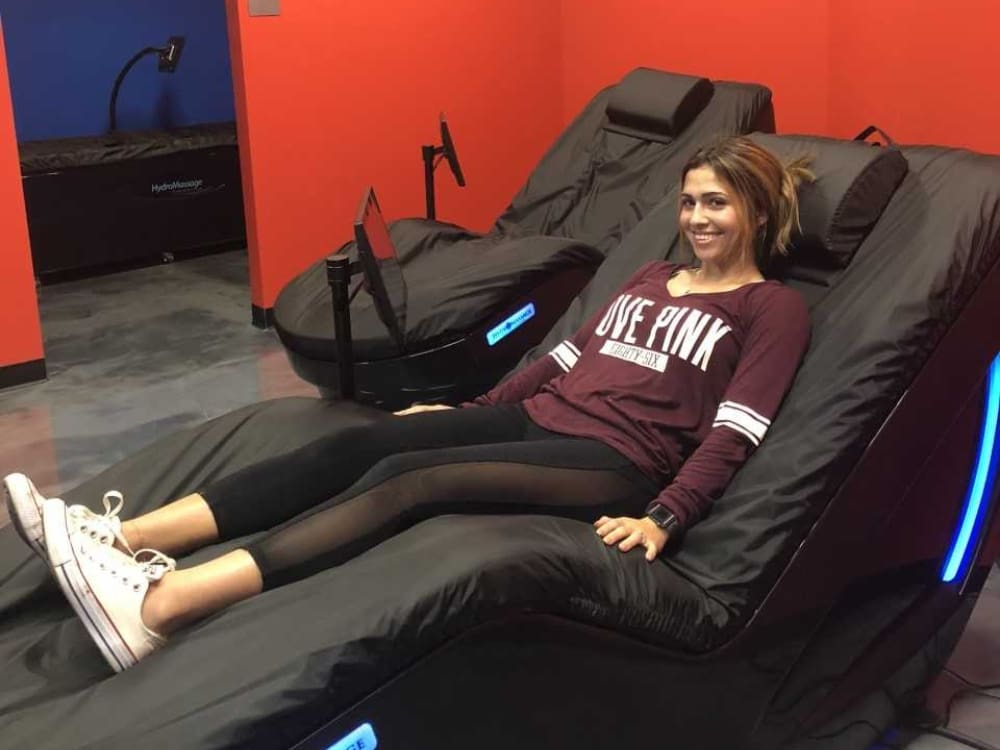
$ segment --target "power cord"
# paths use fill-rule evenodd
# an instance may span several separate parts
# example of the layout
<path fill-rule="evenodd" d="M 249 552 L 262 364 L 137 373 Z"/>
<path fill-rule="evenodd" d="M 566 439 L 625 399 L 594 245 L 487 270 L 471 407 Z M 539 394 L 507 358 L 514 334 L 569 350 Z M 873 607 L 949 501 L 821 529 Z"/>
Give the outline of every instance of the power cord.
<path fill-rule="evenodd" d="M 942 671 L 968 686 L 955 691 L 949 698 L 945 708 L 943 717 L 933 726 L 918 724 L 916 728 L 928 733 L 943 737 L 964 745 L 975 750 L 1000 750 L 995 746 L 949 728 L 952 708 L 956 700 L 961 697 L 972 695 L 1000 701 L 1000 696 L 986 691 L 1000 689 L 1000 683 L 978 683 L 967 678 L 951 669 L 945 667 Z"/>
<path fill-rule="evenodd" d="M 991 684 L 975 682 L 946 667 L 943 671 L 968 686 L 958 690 L 951 695 L 946 705 L 943 717 L 932 724 L 928 721 L 917 721 L 910 725 L 914 730 L 944 737 L 974 750 L 1000 750 L 999 748 L 972 737 L 948 728 L 953 704 L 961 696 L 974 695 L 1000 701 L 1000 696 L 985 691 L 1000 689 L 1000 683 Z M 829 739 L 840 735 L 857 726 L 866 726 L 875 731 L 878 735 L 882 735 L 882 730 L 873 723 L 864 719 L 849 722 L 833 731 L 818 735 L 808 735 L 813 740 Z M 867 750 L 905 750 L 907 745 L 897 744 L 887 737 L 878 741 Z M 892 696 L 886 691 L 887 696 L 892 701 Z"/>
<path fill-rule="evenodd" d="M 958 690 L 951 695 L 946 705 L 943 718 L 938 722 L 938 726 L 946 727 L 950 724 L 951 712 L 953 705 L 958 698 L 972 695 L 993 700 L 1000 701 L 1000 695 L 995 695 L 976 688 L 969 687 Z"/>
<path fill-rule="evenodd" d="M 987 690 L 1000 689 L 1000 683 L 986 684 L 977 683 L 946 667 L 941 670 L 969 686 L 978 690 Z"/>
<path fill-rule="evenodd" d="M 988 744 L 967 735 L 951 730 L 944 728 L 927 729 L 928 733 L 947 738 L 953 741 L 967 746 L 976 750 L 1000 750 L 996 746 Z"/>

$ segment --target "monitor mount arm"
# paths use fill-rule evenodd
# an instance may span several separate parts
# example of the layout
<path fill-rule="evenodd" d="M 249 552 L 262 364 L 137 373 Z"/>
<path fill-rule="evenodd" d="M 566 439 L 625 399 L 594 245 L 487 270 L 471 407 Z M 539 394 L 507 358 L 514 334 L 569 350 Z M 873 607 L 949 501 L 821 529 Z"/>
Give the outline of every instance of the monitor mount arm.
<path fill-rule="evenodd" d="M 438 146 L 426 145 L 422 146 L 422 154 L 424 165 L 425 191 L 426 201 L 426 215 L 428 220 L 436 220 L 434 172 L 441 160 L 447 160 L 457 183 L 459 187 L 465 187 L 466 183 L 446 118 L 442 111 L 439 122 L 442 145 Z"/>
<path fill-rule="evenodd" d="M 444 158 L 445 146 L 425 145 L 421 147 L 424 166 L 426 213 L 427 219 L 436 220 L 436 207 L 434 173 L 438 165 Z"/>

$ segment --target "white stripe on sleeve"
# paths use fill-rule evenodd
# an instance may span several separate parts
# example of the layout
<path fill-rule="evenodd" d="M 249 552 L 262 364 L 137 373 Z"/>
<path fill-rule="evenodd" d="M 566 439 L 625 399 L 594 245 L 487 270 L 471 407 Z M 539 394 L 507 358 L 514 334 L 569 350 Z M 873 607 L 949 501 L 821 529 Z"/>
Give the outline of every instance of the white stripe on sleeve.
<path fill-rule="evenodd" d="M 552 350 L 549 353 L 557 362 L 563 370 L 568 372 L 576 363 L 580 355 L 579 351 L 571 342 L 563 341 Z"/>
<path fill-rule="evenodd" d="M 743 426 L 737 423 L 720 420 L 716 420 L 713 424 L 713 428 L 718 427 L 727 427 L 742 435 L 751 443 L 756 447 L 759 446 L 759 440 Z"/>
<path fill-rule="evenodd" d="M 734 402 L 726 401 L 720 404 L 713 427 L 725 426 L 735 430 L 748 438 L 755 447 L 762 441 L 770 425 L 770 421 L 746 406 Z"/>
<path fill-rule="evenodd" d="M 725 401 L 720 404 L 720 406 L 728 406 L 742 411 L 751 417 L 757 420 L 767 426 L 770 426 L 771 420 L 767 418 L 745 405 L 735 402 L 729 401 Z"/>
<path fill-rule="evenodd" d="M 556 349 L 554 349 L 548 353 L 557 363 L 564 372 L 568 372 L 569 367 L 560 356 Z"/>

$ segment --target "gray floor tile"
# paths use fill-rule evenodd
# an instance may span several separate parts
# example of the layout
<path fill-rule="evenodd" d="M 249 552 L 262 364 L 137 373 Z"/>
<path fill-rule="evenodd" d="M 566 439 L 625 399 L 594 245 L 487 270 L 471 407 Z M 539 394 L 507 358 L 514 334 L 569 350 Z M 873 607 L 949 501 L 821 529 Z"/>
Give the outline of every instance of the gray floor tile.
<path fill-rule="evenodd" d="M 40 288 L 39 296 L 49 380 L 0 392 L 0 475 L 16 470 L 29 472 L 46 494 L 57 494 L 164 435 L 258 400 L 293 395 L 316 396 L 316 391 L 293 374 L 274 332 L 251 327 L 246 255 L 236 252 Z"/>

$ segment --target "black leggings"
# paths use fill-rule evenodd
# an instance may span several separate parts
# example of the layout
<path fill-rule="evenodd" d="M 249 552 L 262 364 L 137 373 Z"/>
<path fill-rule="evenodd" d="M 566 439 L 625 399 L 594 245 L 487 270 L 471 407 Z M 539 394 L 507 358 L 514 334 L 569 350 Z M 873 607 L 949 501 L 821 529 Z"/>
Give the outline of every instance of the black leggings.
<path fill-rule="evenodd" d="M 560 435 L 535 425 L 520 406 L 504 405 L 431 412 L 385 419 L 364 426 L 339 430 L 298 450 L 255 464 L 199 491 L 211 508 L 222 540 L 268 529 L 272 530 L 245 547 L 261 570 L 265 589 L 296 580 L 345 561 L 425 518 L 450 513 L 545 513 L 593 521 L 600 515 L 638 515 L 657 492 L 656 485 L 619 452 L 596 440 Z"/>

